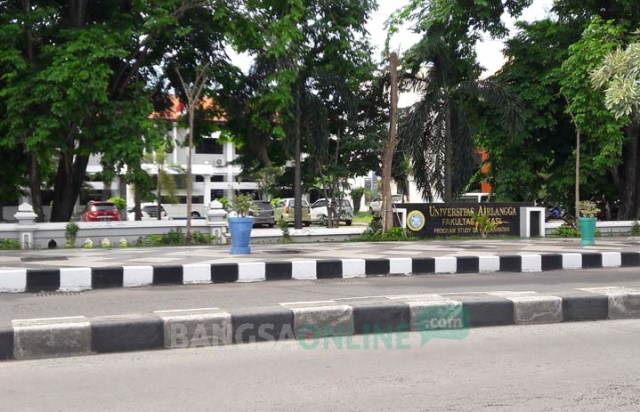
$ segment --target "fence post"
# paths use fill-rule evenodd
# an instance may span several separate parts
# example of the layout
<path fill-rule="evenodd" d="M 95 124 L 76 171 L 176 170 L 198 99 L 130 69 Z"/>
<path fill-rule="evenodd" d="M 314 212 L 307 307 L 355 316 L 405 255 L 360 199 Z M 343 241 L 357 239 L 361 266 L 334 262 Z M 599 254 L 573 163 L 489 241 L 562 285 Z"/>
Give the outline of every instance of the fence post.
<path fill-rule="evenodd" d="M 207 223 L 210 228 L 210 234 L 216 238 L 216 244 L 225 244 L 226 242 L 225 236 L 227 231 L 227 225 L 225 218 L 227 214 L 220 202 L 215 200 L 209 203 L 209 207 L 206 213 L 207 217 Z"/>
<path fill-rule="evenodd" d="M 35 222 L 37 215 L 30 204 L 24 202 L 18 207 L 18 211 L 14 216 L 18 223 L 17 227 L 20 245 L 21 249 L 31 249 L 35 247 L 34 240 L 34 233 L 37 229 Z"/>

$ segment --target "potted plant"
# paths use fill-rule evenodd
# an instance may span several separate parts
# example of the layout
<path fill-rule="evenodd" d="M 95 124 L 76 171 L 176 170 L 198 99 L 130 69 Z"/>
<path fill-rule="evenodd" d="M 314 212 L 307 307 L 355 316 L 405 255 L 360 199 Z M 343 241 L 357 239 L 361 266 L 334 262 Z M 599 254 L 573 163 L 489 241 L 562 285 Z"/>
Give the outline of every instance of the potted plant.
<path fill-rule="evenodd" d="M 228 222 L 231 239 L 231 254 L 250 254 L 251 250 L 249 245 L 252 227 L 253 227 L 254 220 L 253 216 L 248 216 L 253 196 L 252 194 L 240 195 L 234 196 L 233 205 L 233 211 L 236 212 L 229 215 Z"/>
<path fill-rule="evenodd" d="M 581 245 L 586 246 L 595 244 L 594 237 L 595 239 L 596 223 L 597 220 L 595 216 L 600 212 L 595 203 L 591 201 L 580 201 L 578 204 L 579 215 L 578 219 L 581 236 Z"/>

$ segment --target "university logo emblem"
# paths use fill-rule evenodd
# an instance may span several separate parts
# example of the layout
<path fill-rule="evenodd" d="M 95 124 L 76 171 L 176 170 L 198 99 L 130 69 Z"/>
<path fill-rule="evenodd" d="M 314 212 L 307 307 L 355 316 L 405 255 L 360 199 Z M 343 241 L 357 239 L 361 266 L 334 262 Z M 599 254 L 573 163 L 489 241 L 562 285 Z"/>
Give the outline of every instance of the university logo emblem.
<path fill-rule="evenodd" d="M 417 210 L 412 210 L 414 211 L 409 212 L 407 216 L 407 225 L 410 230 L 417 232 L 423 229 L 425 225 L 426 221 L 425 215 L 421 211 Z"/>

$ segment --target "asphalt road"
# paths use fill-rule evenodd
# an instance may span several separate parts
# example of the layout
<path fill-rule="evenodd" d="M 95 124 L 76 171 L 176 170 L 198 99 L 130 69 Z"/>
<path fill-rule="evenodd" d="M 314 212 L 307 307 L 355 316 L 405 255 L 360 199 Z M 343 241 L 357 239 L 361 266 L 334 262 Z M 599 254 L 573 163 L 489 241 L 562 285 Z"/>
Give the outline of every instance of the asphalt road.
<path fill-rule="evenodd" d="M 285 302 L 310 301 L 353 297 L 435 293 L 456 293 L 506 290 L 515 291 L 558 292 L 584 287 L 621 286 L 640 289 L 640 268 L 620 268 L 607 270 L 598 269 L 533 273 L 510 273 L 438 275 L 385 277 L 363 279 L 307 281 L 271 281 L 267 282 L 177 286 L 155 286 L 127 289 L 122 288 L 95 290 L 78 293 L 0 294 L 0 322 L 16 319 L 69 316 L 93 316 L 132 313 L 148 313 L 157 310 L 168 310 L 217 307 L 225 309 L 266 306 Z"/>
<path fill-rule="evenodd" d="M 363 348 L 363 342 L 352 341 L 361 349 L 337 349 L 333 340 L 327 348 L 305 349 L 300 342 L 293 341 L 181 350 L 144 352 L 0 363 L 0 409 L 8 411 L 239 411 L 476 411 L 532 411 L 551 410 L 574 411 L 635 411 L 640 409 L 640 344 L 640 320 L 627 320 L 472 329 L 466 338 L 457 340 L 431 340 L 421 348 L 419 334 L 404 334 L 399 341 L 406 349 L 399 349 L 395 338 L 390 347 Z"/>

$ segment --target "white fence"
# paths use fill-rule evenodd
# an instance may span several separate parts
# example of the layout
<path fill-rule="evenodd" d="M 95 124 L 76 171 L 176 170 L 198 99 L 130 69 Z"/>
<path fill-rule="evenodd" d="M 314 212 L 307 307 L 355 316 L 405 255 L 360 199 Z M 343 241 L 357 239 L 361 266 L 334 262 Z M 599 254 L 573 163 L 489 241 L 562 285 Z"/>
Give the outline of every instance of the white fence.
<path fill-rule="evenodd" d="M 598 221 L 596 224 L 596 228 L 602 236 L 610 236 L 630 234 L 634 225 L 640 224 L 640 221 Z M 546 236 L 552 235 L 564 222 L 546 222 L 545 227 Z"/>
<path fill-rule="evenodd" d="M 95 247 L 99 247 L 100 242 L 106 237 L 113 246 L 123 238 L 131 245 L 135 244 L 140 238 L 164 234 L 179 230 L 186 233 L 187 220 L 162 220 L 158 221 L 89 222 L 77 222 L 79 230 L 76 236 L 75 246 L 80 247 L 86 239 L 91 239 Z M 18 241 L 23 249 L 47 249 L 52 241 L 59 247 L 64 247 L 66 243 L 65 234 L 67 223 L 34 223 L 35 216 L 29 204 L 22 204 L 16 216 L 18 223 L 0 224 L 0 238 Z M 220 204 L 207 210 L 207 219 L 192 219 L 192 231 L 211 235 L 217 238 L 219 243 L 227 243 L 227 224 Z M 337 234 L 333 231 L 322 228 L 306 228 L 298 231 L 293 230 L 292 236 L 297 241 L 326 241 L 357 236 L 366 228 L 354 227 L 347 231 Z M 603 236 L 629 234 L 638 221 L 611 221 L 607 222 L 597 222 L 597 228 Z M 276 241 L 283 235 L 279 229 L 264 229 L 251 235 L 254 243 L 271 243 Z M 563 222 L 546 222 L 545 227 L 545 235 L 551 235 Z"/>
<path fill-rule="evenodd" d="M 76 236 L 75 246 L 80 246 L 89 238 L 96 247 L 106 238 L 112 245 L 117 244 L 124 238 L 128 244 L 134 244 L 141 238 L 157 235 L 162 235 L 170 232 L 179 230 L 186 233 L 187 220 L 162 220 L 160 221 L 130 221 L 108 222 L 76 222 L 78 229 Z M 65 235 L 68 223 L 63 222 L 49 223 L 35 223 L 36 216 L 30 204 L 22 203 L 15 215 L 18 223 L 0 224 L 0 239 L 5 239 L 18 241 L 23 249 L 43 249 L 48 248 L 55 243 L 59 247 L 63 247 L 67 244 Z M 221 243 L 226 243 L 227 224 L 224 218 L 226 214 L 218 202 L 212 202 L 211 208 L 207 212 L 207 219 L 192 219 L 192 232 L 198 232 L 214 236 Z"/>

